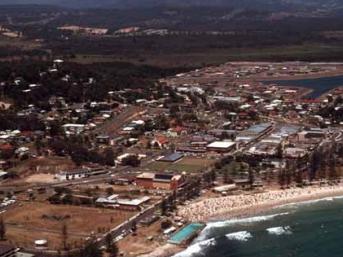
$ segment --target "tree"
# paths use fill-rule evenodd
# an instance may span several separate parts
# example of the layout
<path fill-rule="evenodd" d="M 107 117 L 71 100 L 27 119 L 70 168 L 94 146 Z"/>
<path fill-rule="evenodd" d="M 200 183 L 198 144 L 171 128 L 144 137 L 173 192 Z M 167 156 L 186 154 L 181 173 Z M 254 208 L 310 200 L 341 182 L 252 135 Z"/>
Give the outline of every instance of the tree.
<path fill-rule="evenodd" d="M 61 135 L 63 130 L 61 124 L 60 124 L 57 122 L 52 122 L 50 125 L 50 135 L 53 137 L 60 135 Z"/>
<path fill-rule="evenodd" d="M 223 171 L 223 181 L 226 185 L 227 184 L 230 182 L 229 174 L 229 171 L 226 167 Z"/>
<path fill-rule="evenodd" d="M 43 145 L 41 138 L 37 138 L 34 143 L 35 145 L 36 151 L 37 149 L 37 154 L 40 155 L 41 155 L 41 152 Z"/>
<path fill-rule="evenodd" d="M 162 230 L 169 228 L 172 224 L 170 220 L 168 218 L 167 220 L 163 220 L 161 223 L 161 229 L 164 229 Z"/>
<path fill-rule="evenodd" d="M 137 224 L 134 220 L 131 225 L 131 229 L 134 234 L 137 230 Z"/>
<path fill-rule="evenodd" d="M 253 186 L 255 179 L 254 172 L 249 166 L 248 173 L 249 178 L 249 183 L 251 190 L 253 187 Z"/>
<path fill-rule="evenodd" d="M 329 179 L 330 181 L 334 181 L 337 180 L 338 176 L 337 171 L 337 165 L 334 150 L 333 152 L 333 148 L 330 152 L 328 167 L 328 173 Z"/>
<path fill-rule="evenodd" d="M 322 183 L 323 181 L 326 177 L 326 165 L 325 154 L 320 160 L 318 172 L 318 178 L 319 178 Z"/>
<path fill-rule="evenodd" d="M 278 177 L 278 182 L 281 188 L 284 188 L 286 181 L 286 176 L 285 176 L 286 174 L 284 168 L 282 168 L 279 170 Z"/>
<path fill-rule="evenodd" d="M 286 184 L 288 188 L 291 184 L 292 183 L 293 169 L 291 166 L 289 161 L 286 161 L 285 174 L 286 172 L 285 176 L 286 174 Z"/>
<path fill-rule="evenodd" d="M 112 245 L 110 253 L 110 256 L 108 257 L 117 257 L 119 254 L 119 249 L 115 241 Z"/>
<path fill-rule="evenodd" d="M 108 187 L 107 189 L 106 187 L 106 193 L 109 197 L 110 196 L 114 194 L 114 189 L 112 187 Z"/>
<path fill-rule="evenodd" d="M 111 233 L 108 233 L 105 237 L 105 242 L 106 250 L 109 254 L 111 252 L 113 243 L 113 237 Z"/>
<path fill-rule="evenodd" d="M 2 216 L 0 219 L 0 240 L 5 240 L 6 230 L 5 224 Z"/>
<path fill-rule="evenodd" d="M 104 152 L 104 161 L 105 165 L 112 166 L 114 166 L 115 165 L 114 160 L 115 155 L 113 149 L 109 148 L 106 148 Z"/>
<path fill-rule="evenodd" d="M 62 203 L 65 204 L 72 204 L 73 202 L 73 197 L 71 193 L 67 193 L 62 199 Z"/>
<path fill-rule="evenodd" d="M 283 149 L 282 144 L 280 144 L 277 146 L 276 157 L 281 158 L 282 158 L 283 154 Z"/>
<path fill-rule="evenodd" d="M 167 203 L 166 199 L 163 199 L 160 206 L 161 208 L 161 215 L 164 216 L 166 215 L 167 209 Z"/>
<path fill-rule="evenodd" d="M 122 164 L 125 166 L 139 167 L 138 166 L 140 165 L 140 161 L 138 157 L 139 156 L 134 155 L 130 155 L 128 156 L 122 160 Z"/>
<path fill-rule="evenodd" d="M 211 176 L 211 178 L 212 182 L 216 180 L 216 170 L 214 169 L 212 169 L 210 174 Z"/>
<path fill-rule="evenodd" d="M 62 228 L 61 234 L 62 238 L 63 249 L 66 251 L 67 249 L 68 251 L 68 244 L 67 246 L 68 240 L 68 228 L 66 223 L 63 223 Z"/>
<path fill-rule="evenodd" d="M 97 242 L 92 241 L 88 243 L 87 244 L 82 250 L 81 248 L 80 255 L 78 256 L 83 257 L 102 257 L 102 253 Z"/>

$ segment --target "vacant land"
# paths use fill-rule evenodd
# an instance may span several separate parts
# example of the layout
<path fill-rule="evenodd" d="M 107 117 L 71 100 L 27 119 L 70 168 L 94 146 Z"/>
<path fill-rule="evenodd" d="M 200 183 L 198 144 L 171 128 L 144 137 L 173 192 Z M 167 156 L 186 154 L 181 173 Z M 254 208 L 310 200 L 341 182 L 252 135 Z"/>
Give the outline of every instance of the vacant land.
<path fill-rule="evenodd" d="M 301 60 L 314 61 L 318 60 L 327 61 L 338 61 L 343 51 L 343 47 L 323 44 L 305 44 L 303 45 L 294 45 L 278 47 L 263 47 L 258 49 L 252 48 L 226 48 L 221 49 L 205 48 L 200 51 L 191 50 L 186 53 L 179 53 L 175 52 L 171 53 L 151 52 L 137 52 L 136 56 L 107 55 L 85 55 L 79 54 L 73 59 L 69 59 L 71 61 L 83 64 L 116 62 L 129 62 L 142 65 L 143 64 L 161 67 L 196 67 L 208 65 L 216 65 L 231 61 L 276 61 L 274 60 L 291 61 Z"/>
<path fill-rule="evenodd" d="M 75 206 L 59 205 L 52 205 L 47 203 L 27 202 L 19 205 L 9 210 L 3 214 L 7 230 L 7 236 L 9 240 L 19 245 L 33 248 L 34 240 L 43 239 L 48 239 L 49 249 L 59 249 L 62 244 L 61 232 L 64 224 L 66 224 L 68 232 L 68 244 L 72 247 L 79 247 L 85 239 L 93 235 L 96 236 L 108 231 L 121 223 L 131 216 L 135 214 L 134 212 L 128 212 L 116 210 L 101 209 L 97 208 Z"/>
<path fill-rule="evenodd" d="M 171 171 L 184 172 L 191 173 L 196 172 L 200 172 L 207 169 L 209 167 L 214 164 L 214 160 L 195 158 L 190 157 L 186 157 L 174 163 L 155 161 L 149 164 L 146 168 L 152 171 L 162 172 L 163 171 Z"/>
<path fill-rule="evenodd" d="M 159 221 L 147 227 L 142 227 L 137 230 L 137 235 L 130 235 L 125 238 L 119 242 L 119 247 L 121 251 L 125 253 L 125 256 L 136 256 L 142 254 L 148 253 L 152 251 L 157 248 L 161 247 L 161 244 L 164 242 L 161 236 L 161 222 Z"/>
<path fill-rule="evenodd" d="M 30 159 L 21 163 L 21 164 L 17 166 L 12 170 L 14 171 L 21 177 L 26 177 L 30 175 L 39 174 L 55 174 L 60 172 L 61 171 L 71 169 L 75 167 L 75 164 L 69 159 L 61 157 L 39 157 L 34 159 Z"/>

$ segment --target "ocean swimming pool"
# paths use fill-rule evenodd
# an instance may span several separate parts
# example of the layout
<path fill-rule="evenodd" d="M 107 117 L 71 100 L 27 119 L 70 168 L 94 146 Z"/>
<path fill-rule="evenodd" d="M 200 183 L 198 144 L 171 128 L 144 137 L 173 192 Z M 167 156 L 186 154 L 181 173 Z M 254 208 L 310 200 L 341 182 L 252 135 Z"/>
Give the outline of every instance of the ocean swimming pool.
<path fill-rule="evenodd" d="M 191 223 L 180 230 L 171 236 L 171 238 L 167 241 L 174 244 L 181 244 L 191 238 L 202 230 L 205 226 L 204 224 L 198 223 Z"/>

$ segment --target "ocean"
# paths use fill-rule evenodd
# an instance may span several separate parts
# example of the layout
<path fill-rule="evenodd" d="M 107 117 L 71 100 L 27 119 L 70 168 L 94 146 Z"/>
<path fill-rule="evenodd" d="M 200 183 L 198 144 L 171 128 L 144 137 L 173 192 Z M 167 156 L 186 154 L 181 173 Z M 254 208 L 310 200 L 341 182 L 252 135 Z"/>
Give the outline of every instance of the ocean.
<path fill-rule="evenodd" d="M 343 257 L 343 197 L 333 197 L 317 200 L 294 204 L 290 204 L 275 208 L 269 212 L 253 217 L 210 222 L 201 233 L 187 249 L 173 256 L 174 257 L 292 257 Z"/>
<path fill-rule="evenodd" d="M 343 86 L 343 76 L 333 76 L 331 77 L 325 77 L 310 79 L 288 80 L 263 81 L 265 82 L 262 83 L 269 84 L 276 84 L 280 86 L 292 86 L 308 88 L 313 89 L 313 90 L 310 94 L 305 97 L 310 98 L 317 98 L 328 91 L 340 86 Z"/>

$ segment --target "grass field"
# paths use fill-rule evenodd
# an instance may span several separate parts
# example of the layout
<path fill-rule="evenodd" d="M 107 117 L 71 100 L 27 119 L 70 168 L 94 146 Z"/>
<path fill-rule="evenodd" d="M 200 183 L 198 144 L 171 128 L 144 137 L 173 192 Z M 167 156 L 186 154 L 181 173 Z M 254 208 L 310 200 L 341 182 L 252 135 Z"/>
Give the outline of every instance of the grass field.
<path fill-rule="evenodd" d="M 210 166 L 214 164 L 214 160 L 196 158 L 186 157 L 174 163 L 155 161 L 149 164 L 144 168 L 146 168 L 152 171 L 162 172 L 163 171 L 169 171 L 184 172 L 191 173 L 196 172 L 200 172 L 204 170 Z"/>
<path fill-rule="evenodd" d="M 14 47 L 19 48 L 23 50 L 28 50 L 37 49 L 41 47 L 42 45 L 38 42 L 32 41 L 34 40 L 29 40 L 18 38 L 11 38 L 1 35 L 0 36 L 0 47 Z"/>
<path fill-rule="evenodd" d="M 301 45 L 295 45 L 275 47 L 253 48 L 241 48 L 205 49 L 202 51 L 190 51 L 187 53 L 178 54 L 177 52 L 170 53 L 138 52 L 135 57 L 115 55 L 76 55 L 76 58 L 69 60 L 75 62 L 85 64 L 104 62 L 129 62 L 144 65 L 142 64 L 164 67 L 181 67 L 185 66 L 194 67 L 208 65 L 214 65 L 224 63 L 230 61 L 293 61 L 297 60 L 318 61 L 334 61 L 343 60 L 340 56 L 343 56 L 343 46 L 339 46 L 320 44 L 305 44 Z"/>
<path fill-rule="evenodd" d="M 129 212 L 114 210 L 75 206 L 61 205 L 52 205 L 47 203 L 27 202 L 12 208 L 3 214 L 7 232 L 7 237 L 10 241 L 19 246 L 23 246 L 29 248 L 33 248 L 34 244 L 34 240 L 44 239 L 48 240 L 49 249 L 59 249 L 62 245 L 61 233 L 63 224 L 67 224 L 68 234 L 68 243 L 72 248 L 81 246 L 84 239 L 92 235 L 99 235 L 113 228 L 135 214 L 134 212 Z"/>

